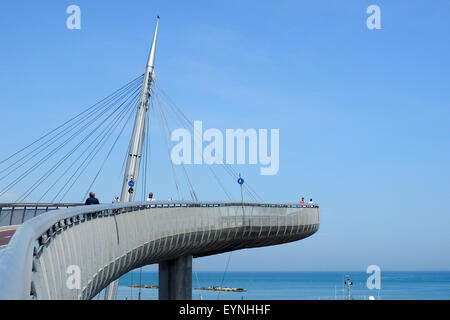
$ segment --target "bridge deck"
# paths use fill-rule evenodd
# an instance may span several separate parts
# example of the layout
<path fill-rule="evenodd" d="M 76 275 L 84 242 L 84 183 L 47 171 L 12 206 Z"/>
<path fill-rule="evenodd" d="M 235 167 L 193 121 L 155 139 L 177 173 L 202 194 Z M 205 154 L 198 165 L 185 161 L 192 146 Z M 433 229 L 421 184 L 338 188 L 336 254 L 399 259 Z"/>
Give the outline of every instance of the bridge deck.
<path fill-rule="evenodd" d="M 47 213 L 26 222 L 18 229 L 4 253 L 0 258 L 0 299 L 91 299 L 110 283 L 129 271 L 138 267 L 168 260 L 187 255 L 198 257 L 234 250 L 278 244 L 302 239 L 311 235 L 317 231 L 320 223 L 318 207 L 302 207 L 296 204 L 246 203 L 223 202 L 219 203 L 185 203 L 149 202 L 77 207 Z M 80 268 L 80 288 L 67 288 L 68 270 L 72 265 Z"/>

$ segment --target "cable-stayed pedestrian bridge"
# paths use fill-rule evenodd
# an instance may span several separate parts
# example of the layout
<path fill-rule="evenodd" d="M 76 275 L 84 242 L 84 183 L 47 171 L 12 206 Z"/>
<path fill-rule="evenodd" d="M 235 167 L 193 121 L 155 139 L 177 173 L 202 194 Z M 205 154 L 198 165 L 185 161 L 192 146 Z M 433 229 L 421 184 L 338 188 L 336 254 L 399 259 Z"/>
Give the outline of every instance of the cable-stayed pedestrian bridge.
<path fill-rule="evenodd" d="M 305 238 L 316 232 L 319 226 L 319 210 L 317 206 L 308 206 L 297 204 L 230 202 L 135 202 L 118 204 L 76 207 L 47 212 L 22 224 L 0 258 L 0 299 L 91 299 L 110 284 L 129 271 L 148 264 L 165 263 L 164 270 L 169 270 L 168 274 L 160 274 L 160 297 L 188 297 L 192 294 L 191 257 L 200 257 L 240 249 L 280 244 Z M 175 281 L 169 276 L 176 273 L 183 275 Z M 174 266 L 169 261 L 176 261 Z"/>
<path fill-rule="evenodd" d="M 155 69 L 155 54 L 159 17 L 152 45 L 144 73 L 116 91 L 26 146 L 0 161 L 0 201 L 9 203 L 0 204 L 0 299 L 91 299 L 105 288 L 105 299 L 116 299 L 119 277 L 129 271 L 150 264 L 159 263 L 159 299 L 192 299 L 192 258 L 241 249 L 279 244 L 305 238 L 316 232 L 319 226 L 319 208 L 312 204 L 266 203 L 232 165 L 219 161 L 205 167 L 206 174 L 199 173 L 203 166 L 188 167 L 173 160 L 174 142 L 171 138 L 173 125 L 192 130 L 194 149 L 217 154 L 222 154 L 215 142 L 205 146 L 205 140 L 193 123 L 156 82 Z M 120 188 L 120 193 L 110 205 L 79 206 L 78 201 L 86 199 L 87 193 L 92 195 L 87 203 L 100 203 L 92 191 L 105 195 L 119 194 L 114 185 Z M 131 136 L 126 154 L 115 152 L 124 133 L 132 127 Z M 158 119 L 163 143 L 151 139 L 150 124 Z M 227 202 L 202 202 L 198 199 L 217 199 L 212 181 L 224 192 Z M 179 199 L 166 202 L 135 202 L 145 199 L 152 187 L 159 199 Z M 226 186 L 226 181 L 232 181 L 240 199 Z M 243 135 L 237 145 L 245 146 L 247 138 Z M 110 178 L 114 171 L 119 174 L 117 183 Z M 159 163 L 167 150 L 168 163 Z M 111 162 L 117 162 L 109 169 L 106 177 L 105 170 Z M 160 145 L 165 151 L 151 151 Z M 134 114 L 134 125 L 129 125 Z M 173 186 L 170 182 L 169 176 L 173 176 Z M 277 153 L 278 147 L 270 151 Z"/>

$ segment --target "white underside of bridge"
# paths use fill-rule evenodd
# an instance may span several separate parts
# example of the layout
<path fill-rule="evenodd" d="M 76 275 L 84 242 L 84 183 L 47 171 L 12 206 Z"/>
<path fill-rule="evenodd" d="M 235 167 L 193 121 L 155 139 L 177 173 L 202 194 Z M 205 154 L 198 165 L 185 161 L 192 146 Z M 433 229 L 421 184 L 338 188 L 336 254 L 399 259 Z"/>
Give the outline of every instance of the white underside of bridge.
<path fill-rule="evenodd" d="M 147 265 L 187 256 L 200 257 L 234 250 L 279 244 L 302 239 L 311 235 L 318 230 L 320 222 L 318 207 L 304 207 L 294 204 L 272 204 L 224 202 L 220 203 L 168 203 L 152 202 L 78 207 L 58 210 L 47 213 L 25 222 L 17 231 L 0 259 L 0 299 L 91 299 L 112 282 L 133 269 Z M 71 288 L 68 284 L 70 266 L 79 266 L 81 279 L 79 288 Z"/>

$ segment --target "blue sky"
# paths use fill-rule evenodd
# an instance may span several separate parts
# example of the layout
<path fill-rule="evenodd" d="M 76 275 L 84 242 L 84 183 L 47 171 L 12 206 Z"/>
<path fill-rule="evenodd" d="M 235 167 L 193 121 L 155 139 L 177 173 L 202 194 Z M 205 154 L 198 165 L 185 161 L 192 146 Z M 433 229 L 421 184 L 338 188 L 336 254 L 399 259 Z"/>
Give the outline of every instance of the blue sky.
<path fill-rule="evenodd" d="M 0 140 L 0 159 L 35 139 L 142 73 L 148 54 L 157 14 L 161 16 L 156 63 L 158 82 L 192 120 L 202 120 L 205 128 L 280 128 L 280 170 L 276 176 L 259 176 L 257 166 L 237 167 L 263 198 L 269 201 L 298 201 L 301 196 L 312 197 L 321 205 L 321 228 L 314 236 L 299 242 L 279 246 L 233 252 L 230 270 L 361 270 L 374 263 L 384 270 L 450 270 L 450 211 L 448 203 L 450 191 L 450 123 L 449 1 L 231 1 L 56 1 L 36 2 L 19 0 L 2 4 L 0 12 L 0 77 L 1 97 L 0 106 L 4 138 Z M 124 139 L 96 190 L 102 201 L 109 202 L 115 191 L 109 185 L 120 187 L 121 177 L 116 171 L 127 143 Z M 168 173 L 163 163 L 168 159 L 156 156 L 152 163 L 152 190 L 166 198 Z M 198 259 L 194 266 L 199 270 L 223 270 L 228 254 Z M 81 30 L 67 30 L 65 9 L 72 4 L 80 5 L 82 14 Z M 368 30 L 366 8 L 373 3 L 381 7 L 381 30 Z M 210 187 L 208 179 L 199 178 L 199 189 L 211 189 L 210 199 L 224 199 L 217 186 Z M 230 188 L 238 189 L 231 180 Z"/>

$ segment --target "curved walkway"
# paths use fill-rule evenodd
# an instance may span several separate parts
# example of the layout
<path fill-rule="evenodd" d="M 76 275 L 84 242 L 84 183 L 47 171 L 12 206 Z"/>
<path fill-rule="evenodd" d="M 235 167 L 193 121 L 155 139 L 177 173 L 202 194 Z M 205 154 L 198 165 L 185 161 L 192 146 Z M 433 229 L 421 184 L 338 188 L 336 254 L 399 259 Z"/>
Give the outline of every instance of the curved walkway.
<path fill-rule="evenodd" d="M 266 203 L 206 202 L 147 202 L 77 207 L 49 212 L 27 221 L 17 230 L 0 259 L 0 299 L 91 299 L 110 283 L 129 271 L 139 267 L 187 255 L 198 257 L 240 249 L 273 245 L 302 239 L 311 235 L 317 231 L 320 223 L 318 206 L 307 207 L 296 204 Z"/>

